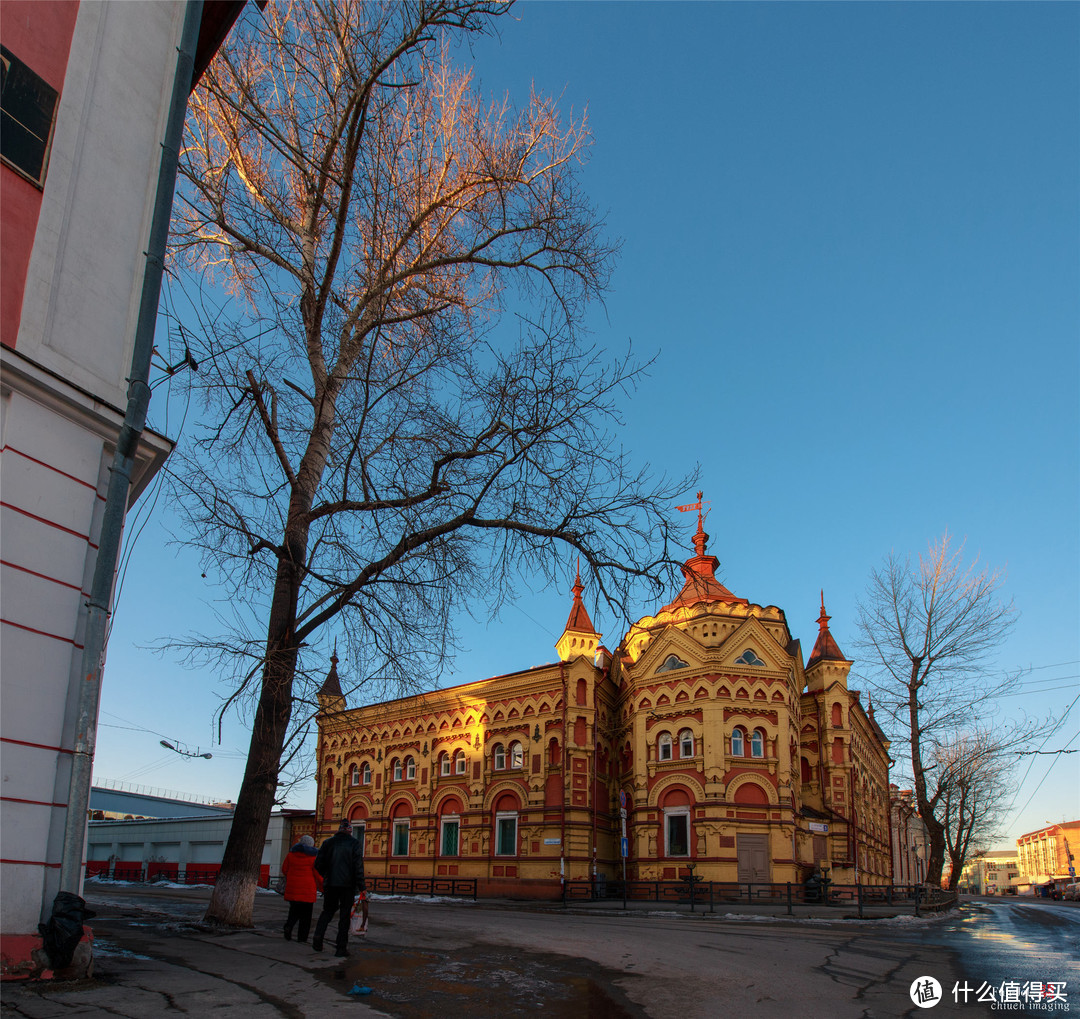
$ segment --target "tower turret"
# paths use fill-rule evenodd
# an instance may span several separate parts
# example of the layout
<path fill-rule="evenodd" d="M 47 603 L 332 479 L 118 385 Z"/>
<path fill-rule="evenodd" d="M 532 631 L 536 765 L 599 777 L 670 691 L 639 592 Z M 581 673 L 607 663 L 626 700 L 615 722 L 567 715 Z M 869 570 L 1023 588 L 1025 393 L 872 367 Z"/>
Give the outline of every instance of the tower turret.
<path fill-rule="evenodd" d="M 570 613 L 562 635 L 555 646 L 561 661 L 567 661 L 585 654 L 591 660 L 595 658 L 601 635 L 595 629 L 582 602 L 581 597 L 584 589 L 580 577 L 580 566 L 578 565 L 575 583 L 572 589 L 573 601 Z"/>

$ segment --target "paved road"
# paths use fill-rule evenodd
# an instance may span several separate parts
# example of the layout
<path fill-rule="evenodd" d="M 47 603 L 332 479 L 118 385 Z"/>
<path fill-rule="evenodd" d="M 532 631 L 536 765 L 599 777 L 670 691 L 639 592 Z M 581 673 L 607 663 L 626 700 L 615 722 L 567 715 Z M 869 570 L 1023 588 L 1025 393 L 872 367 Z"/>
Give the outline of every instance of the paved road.
<path fill-rule="evenodd" d="M 256 897 L 256 930 L 232 934 L 200 928 L 198 920 L 209 893 L 206 889 L 170 890 L 88 885 L 87 897 L 100 916 L 94 920 L 98 966 L 94 980 L 69 988 L 2 990 L 4 1017 L 158 1016 L 167 1012 L 211 1011 L 222 1016 L 326 1017 L 338 1011 L 412 1019 L 453 1019 L 542 1015 L 547 1019 L 638 1019 L 685 1019 L 743 1014 L 785 1017 L 872 1017 L 992 1014 L 989 1004 L 943 1002 L 932 1011 L 916 1008 L 908 994 L 915 979 L 932 974 L 948 992 L 962 980 L 1021 979 L 1016 959 L 1043 960 L 1046 980 L 1067 964 L 1075 943 L 1075 917 L 1038 904 L 968 903 L 960 913 L 932 920 L 852 921 L 713 917 L 665 912 L 589 915 L 482 904 L 376 899 L 369 933 L 344 962 L 280 938 L 285 904 L 273 894 Z M 344 994 L 358 979 L 374 987 L 375 995 L 358 1003 Z"/>
<path fill-rule="evenodd" d="M 1040 985 L 1033 997 L 1045 997 L 1045 985 L 1064 983 L 1064 1002 L 1072 1001 L 1071 1013 L 1080 1013 L 1080 903 L 1005 897 L 974 897 L 963 900 L 963 908 L 946 919 L 933 933 L 933 940 L 951 953 L 962 978 L 954 993 L 953 983 L 944 988 L 948 999 L 975 1005 L 988 1012 L 1010 1011 L 1016 1014 L 1047 1015 L 1049 1008 L 1023 1006 L 1033 998 L 1030 984 Z M 1010 1009 L 993 1008 L 1001 1002 L 1003 995 L 1020 1001 L 1009 1001 Z"/>

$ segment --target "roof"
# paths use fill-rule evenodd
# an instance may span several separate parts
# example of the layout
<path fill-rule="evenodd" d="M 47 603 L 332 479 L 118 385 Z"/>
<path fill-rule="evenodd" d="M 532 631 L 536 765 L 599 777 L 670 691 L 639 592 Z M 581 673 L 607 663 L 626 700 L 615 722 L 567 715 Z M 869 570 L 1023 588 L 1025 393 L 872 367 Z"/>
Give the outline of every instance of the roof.
<path fill-rule="evenodd" d="M 343 698 L 343 693 L 341 689 L 340 682 L 337 671 L 337 666 L 338 658 L 335 650 L 331 657 L 331 667 L 323 684 L 318 693 L 319 696 L 335 698 Z"/>
<path fill-rule="evenodd" d="M 719 565 L 719 560 L 714 556 L 705 555 L 709 535 L 703 531 L 703 521 L 699 500 L 697 530 L 693 539 L 696 555 L 685 562 L 681 569 L 685 579 L 684 585 L 678 596 L 660 611 L 664 612 L 683 606 L 717 601 L 733 604 L 749 604 L 748 600 L 736 596 L 716 579 L 715 572 Z"/>
<path fill-rule="evenodd" d="M 828 624 L 831 617 L 826 614 L 822 590 L 821 599 L 821 610 L 818 618 L 819 628 L 818 637 L 806 666 L 807 669 L 821 660 L 844 662 L 848 661 L 843 654 L 829 631 Z"/>
<path fill-rule="evenodd" d="M 584 588 L 581 582 L 580 573 L 580 568 L 578 567 L 575 583 L 572 589 L 573 595 L 573 604 L 564 631 L 569 631 L 585 633 L 592 635 L 597 634 L 581 599 Z"/>

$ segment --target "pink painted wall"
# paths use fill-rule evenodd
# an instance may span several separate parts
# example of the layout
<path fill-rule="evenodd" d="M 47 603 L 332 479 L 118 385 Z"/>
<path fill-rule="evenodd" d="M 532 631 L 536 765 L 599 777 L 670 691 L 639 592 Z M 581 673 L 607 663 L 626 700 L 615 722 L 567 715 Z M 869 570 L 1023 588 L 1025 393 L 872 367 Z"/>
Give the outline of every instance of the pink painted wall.
<path fill-rule="evenodd" d="M 78 0 L 5 0 L 0 6 L 0 33 L 4 46 L 59 92 L 62 92 L 70 48 L 79 6 Z M 4 239 L 0 249 L 0 342 L 9 347 L 15 347 L 28 266 L 37 226 L 42 194 L 34 185 L 3 164 L 0 169 L 0 235 Z"/>

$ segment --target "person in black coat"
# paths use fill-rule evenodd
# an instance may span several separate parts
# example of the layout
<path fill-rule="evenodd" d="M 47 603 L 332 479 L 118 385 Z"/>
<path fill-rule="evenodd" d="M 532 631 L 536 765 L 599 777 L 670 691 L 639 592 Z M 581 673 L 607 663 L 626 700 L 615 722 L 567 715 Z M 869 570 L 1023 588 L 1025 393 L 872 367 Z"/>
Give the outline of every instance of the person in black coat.
<path fill-rule="evenodd" d="M 337 833 L 321 845 L 313 867 L 323 878 L 323 909 L 319 916 L 312 939 L 313 950 L 321 951 L 326 930 L 335 912 L 339 913 L 335 956 L 348 956 L 347 948 L 351 910 L 356 893 L 366 891 L 364 876 L 362 848 L 352 834 L 352 823 L 347 819 L 341 821 Z"/>

